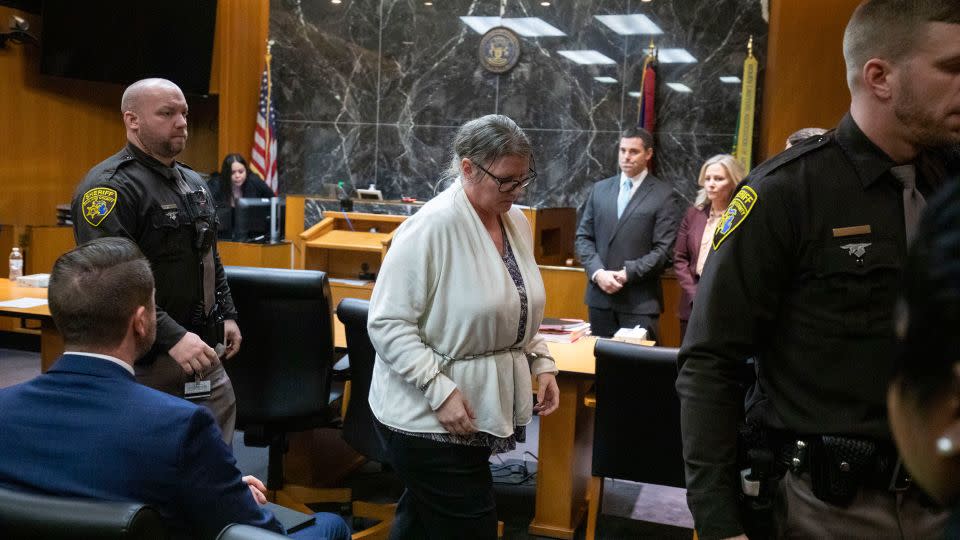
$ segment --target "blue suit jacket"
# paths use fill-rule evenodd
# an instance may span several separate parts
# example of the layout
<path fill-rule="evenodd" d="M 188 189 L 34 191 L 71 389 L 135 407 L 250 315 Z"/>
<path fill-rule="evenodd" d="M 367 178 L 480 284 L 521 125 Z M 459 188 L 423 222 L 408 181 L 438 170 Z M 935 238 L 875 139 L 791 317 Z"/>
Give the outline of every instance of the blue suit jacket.
<path fill-rule="evenodd" d="M 45 374 L 23 384 L 0 390 L 0 486 L 27 491 L 104 500 L 137 501 L 150 504 L 164 514 L 173 535 L 212 538 L 228 523 L 249 524 L 282 533 L 283 528 L 273 515 L 257 506 L 237 467 L 230 449 L 223 442 L 213 416 L 205 408 L 141 385 L 124 368 L 102 359 L 80 355 L 65 355 Z"/>

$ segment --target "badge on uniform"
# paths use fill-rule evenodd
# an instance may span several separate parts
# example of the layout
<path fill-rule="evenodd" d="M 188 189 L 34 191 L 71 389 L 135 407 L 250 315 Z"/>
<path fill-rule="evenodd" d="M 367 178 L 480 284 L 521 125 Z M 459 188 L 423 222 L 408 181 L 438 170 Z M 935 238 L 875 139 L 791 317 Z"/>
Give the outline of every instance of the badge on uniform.
<path fill-rule="evenodd" d="M 200 375 L 196 373 L 194 381 L 185 383 L 184 388 L 184 398 L 190 400 L 196 400 L 208 398 L 211 394 L 212 384 L 210 380 L 200 380 Z"/>
<path fill-rule="evenodd" d="M 713 241 L 713 249 L 717 250 L 720 245 L 746 218 L 752 209 L 757 199 L 757 193 L 749 186 L 745 186 L 737 192 L 737 193 L 722 216 L 721 220 L 715 231 Z"/>
<path fill-rule="evenodd" d="M 847 250 L 848 254 L 859 259 L 863 257 L 866 253 L 866 249 L 872 245 L 872 243 L 850 243 L 839 247 L 846 250 Z"/>
<path fill-rule="evenodd" d="M 172 224 L 176 222 L 179 210 L 177 204 L 161 204 L 161 209 L 165 214 L 168 219 Z"/>
<path fill-rule="evenodd" d="M 81 205 L 85 220 L 94 227 L 98 227 L 116 206 L 117 198 L 117 192 L 112 188 L 97 187 L 89 190 L 83 195 Z"/>

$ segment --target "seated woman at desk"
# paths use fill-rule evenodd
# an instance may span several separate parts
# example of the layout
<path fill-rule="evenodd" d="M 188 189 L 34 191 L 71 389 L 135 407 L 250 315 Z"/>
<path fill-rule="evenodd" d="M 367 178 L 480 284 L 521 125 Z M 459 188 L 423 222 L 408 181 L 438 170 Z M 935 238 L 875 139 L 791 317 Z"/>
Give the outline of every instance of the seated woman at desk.
<path fill-rule="evenodd" d="M 236 200 L 240 198 L 269 198 L 277 196 L 257 174 L 250 170 L 246 161 L 240 154 L 230 153 L 223 160 L 219 176 L 211 178 L 209 186 L 214 196 L 217 208 L 231 208 L 236 206 Z"/>
<path fill-rule="evenodd" d="M 530 226 L 521 211 L 512 205 L 533 178 L 530 140 L 509 117 L 489 115 L 465 123 L 455 136 L 450 172 L 455 183 L 423 206 L 396 231 L 371 297 L 368 330 L 377 355 L 369 398 L 389 460 L 407 488 L 399 501 L 391 538 L 497 538 L 497 521 L 489 456 L 515 448 L 534 412 L 547 416 L 557 408 L 559 400 L 555 364 L 538 329 L 544 312 L 545 290 L 533 253 Z M 539 380 L 538 404 L 533 406 L 531 395 L 531 371 Z"/>

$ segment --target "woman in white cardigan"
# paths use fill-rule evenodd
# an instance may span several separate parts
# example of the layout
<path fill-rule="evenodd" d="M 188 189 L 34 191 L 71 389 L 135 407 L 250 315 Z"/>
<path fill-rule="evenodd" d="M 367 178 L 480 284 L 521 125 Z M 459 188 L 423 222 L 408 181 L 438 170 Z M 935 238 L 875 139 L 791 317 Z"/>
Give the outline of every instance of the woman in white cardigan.
<path fill-rule="evenodd" d="M 525 437 L 525 427 L 534 412 L 544 416 L 557 409 L 559 393 L 555 378 L 556 366 L 538 330 L 543 315 L 545 291 L 532 251 L 532 237 L 528 221 L 513 204 L 534 177 L 529 139 L 509 117 L 489 115 L 468 122 L 459 129 L 454 142 L 450 176 L 457 178 L 453 185 L 426 204 L 399 228 L 382 266 L 370 303 L 368 330 L 377 354 L 369 400 L 390 460 L 406 487 L 398 505 L 391 538 L 495 538 L 497 520 L 489 462 L 490 454 L 509 450 Z M 531 400 L 531 373 L 539 379 L 537 406 Z"/>

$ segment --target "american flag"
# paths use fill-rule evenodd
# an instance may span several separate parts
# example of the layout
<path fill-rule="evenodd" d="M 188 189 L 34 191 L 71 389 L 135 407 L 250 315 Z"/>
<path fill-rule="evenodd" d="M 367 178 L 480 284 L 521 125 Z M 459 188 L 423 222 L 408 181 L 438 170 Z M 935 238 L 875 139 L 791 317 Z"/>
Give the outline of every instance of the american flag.
<path fill-rule="evenodd" d="M 276 194 L 278 186 L 276 124 L 276 113 L 272 96 L 272 84 L 270 78 L 270 56 L 268 52 L 266 65 L 262 77 L 252 152 L 251 168 L 259 175 Z"/>

